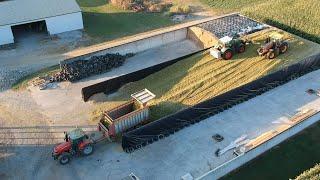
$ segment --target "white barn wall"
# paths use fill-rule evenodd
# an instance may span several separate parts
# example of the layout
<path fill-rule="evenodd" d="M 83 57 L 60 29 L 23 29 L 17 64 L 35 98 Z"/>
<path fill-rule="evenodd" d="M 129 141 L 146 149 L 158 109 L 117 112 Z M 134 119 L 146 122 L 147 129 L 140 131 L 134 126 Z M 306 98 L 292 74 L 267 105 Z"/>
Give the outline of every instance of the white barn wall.
<path fill-rule="evenodd" d="M 14 43 L 14 39 L 13 34 L 11 28 L 11 26 L 9 25 L 5 26 L 0 26 L 0 45 L 2 45 Z"/>
<path fill-rule="evenodd" d="M 59 16 L 51 17 L 45 19 L 47 27 L 48 33 L 51 35 L 62 33 L 64 32 L 76 30 L 83 29 L 83 23 L 81 11 L 76 13 L 68 14 Z"/>

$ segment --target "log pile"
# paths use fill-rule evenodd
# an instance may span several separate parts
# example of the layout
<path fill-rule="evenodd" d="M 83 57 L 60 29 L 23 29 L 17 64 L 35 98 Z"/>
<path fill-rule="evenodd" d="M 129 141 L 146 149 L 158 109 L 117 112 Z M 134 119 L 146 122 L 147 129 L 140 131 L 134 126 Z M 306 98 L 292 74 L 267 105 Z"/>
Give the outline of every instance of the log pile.
<path fill-rule="evenodd" d="M 67 81 L 74 82 L 90 76 L 99 74 L 104 73 L 113 68 L 119 67 L 120 66 L 124 63 L 127 58 L 133 56 L 132 52 L 123 56 L 124 55 L 116 54 L 107 54 L 99 56 L 93 56 L 88 60 L 80 60 L 74 61 L 70 63 L 62 65 L 61 70 L 61 71 L 51 76 L 49 81 L 52 82 L 56 82 Z"/>

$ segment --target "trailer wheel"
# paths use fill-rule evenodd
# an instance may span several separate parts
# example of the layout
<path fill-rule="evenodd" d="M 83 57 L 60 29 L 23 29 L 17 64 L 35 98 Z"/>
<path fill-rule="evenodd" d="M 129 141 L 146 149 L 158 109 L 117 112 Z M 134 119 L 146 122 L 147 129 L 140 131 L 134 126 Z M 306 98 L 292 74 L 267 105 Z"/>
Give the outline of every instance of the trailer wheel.
<path fill-rule="evenodd" d="M 69 153 L 62 153 L 58 158 L 58 160 L 61 165 L 65 165 L 69 163 L 71 161 L 71 157 Z"/>
<path fill-rule="evenodd" d="M 87 156 L 92 154 L 94 150 L 94 149 L 92 144 L 88 144 L 83 148 L 82 152 L 81 150 L 82 155 Z"/>

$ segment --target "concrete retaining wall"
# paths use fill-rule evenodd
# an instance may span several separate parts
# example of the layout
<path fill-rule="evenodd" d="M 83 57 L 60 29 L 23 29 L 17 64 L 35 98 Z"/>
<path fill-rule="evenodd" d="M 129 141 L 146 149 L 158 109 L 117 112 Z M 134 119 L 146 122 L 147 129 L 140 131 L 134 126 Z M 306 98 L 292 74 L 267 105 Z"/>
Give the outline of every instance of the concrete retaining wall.
<path fill-rule="evenodd" d="M 211 180 L 218 179 L 243 165 L 260 155 L 269 150 L 273 147 L 279 144 L 294 135 L 298 133 L 304 129 L 320 120 L 320 115 L 318 114 L 294 126 L 278 135 L 266 142 L 242 155 L 235 158 L 227 162 L 208 172 L 200 177 L 196 178 L 198 180 Z"/>

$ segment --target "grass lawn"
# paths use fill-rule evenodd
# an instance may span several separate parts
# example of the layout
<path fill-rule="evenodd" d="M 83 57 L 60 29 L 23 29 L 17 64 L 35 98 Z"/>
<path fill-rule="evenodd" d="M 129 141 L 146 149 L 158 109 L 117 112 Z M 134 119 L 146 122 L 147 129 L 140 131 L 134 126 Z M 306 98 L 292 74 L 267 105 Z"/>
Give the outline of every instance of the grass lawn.
<path fill-rule="evenodd" d="M 198 103 L 207 99 L 218 95 L 245 84 L 266 75 L 270 72 L 295 62 L 308 55 L 313 53 L 317 48 L 319 53 L 319 45 L 285 33 L 286 38 L 290 41 L 290 48 L 288 52 L 273 60 L 266 59 L 258 56 L 256 51 L 260 44 L 271 31 L 264 31 L 251 35 L 252 40 L 256 43 L 248 46 L 246 53 L 236 55 L 233 59 L 228 61 L 224 60 L 215 60 L 207 52 L 198 54 L 184 60 L 178 62 L 170 66 L 139 81 L 127 84 L 114 94 L 107 96 L 103 94 L 97 95 L 101 101 L 106 101 L 102 104 L 98 103 L 98 108 L 93 114 L 93 119 L 97 118 L 105 108 L 110 108 L 129 99 L 131 94 L 144 88 L 149 89 L 157 95 L 156 99 L 151 102 L 151 114 L 152 120 L 160 118 L 184 108 Z"/>
<path fill-rule="evenodd" d="M 320 10 L 320 0 L 267 0 L 269 1 L 261 0 L 200 0 L 210 6 L 215 10 L 222 13 L 234 11 L 239 11 L 244 14 L 250 17 L 264 22 L 305 38 L 311 40 L 315 42 L 320 43 Z"/>
<path fill-rule="evenodd" d="M 167 26 L 172 25 L 173 23 L 168 16 L 166 16 L 161 13 L 137 13 L 130 11 L 123 10 L 113 6 L 106 0 L 77 0 L 83 12 L 83 17 L 85 32 L 91 37 L 98 41 L 105 40 L 109 40 L 134 34 Z"/>
<path fill-rule="evenodd" d="M 296 177 L 305 170 L 310 168 L 316 165 L 320 160 L 320 155 L 319 151 L 320 147 L 319 139 L 320 135 L 320 123 L 318 123 L 311 127 L 306 129 L 297 135 L 282 143 L 253 161 L 232 173 L 221 179 L 228 180 L 238 179 L 253 180 L 257 179 L 262 180 L 282 180 Z"/>

